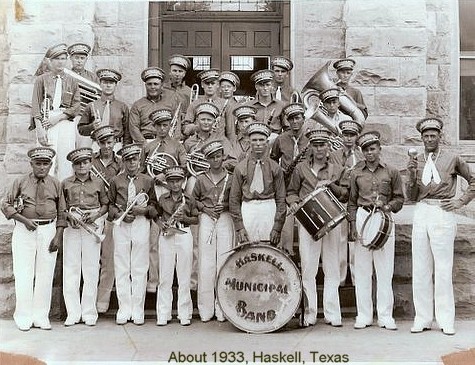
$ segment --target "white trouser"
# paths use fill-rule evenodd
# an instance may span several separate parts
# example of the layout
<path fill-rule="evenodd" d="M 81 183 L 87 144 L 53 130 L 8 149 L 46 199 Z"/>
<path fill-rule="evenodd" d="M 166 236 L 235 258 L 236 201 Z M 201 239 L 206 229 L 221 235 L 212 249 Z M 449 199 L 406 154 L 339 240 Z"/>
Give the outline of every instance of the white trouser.
<path fill-rule="evenodd" d="M 64 229 L 63 250 L 63 294 L 67 312 L 68 318 L 76 322 L 89 320 L 96 321 L 98 316 L 96 305 L 97 297 L 97 289 L 99 277 L 101 245 L 92 234 L 88 233 L 84 228 L 75 229 L 70 227 Z M 99 227 L 97 231 L 102 233 L 104 224 L 104 216 L 94 221 Z M 81 273 L 83 280 L 82 294 L 80 293 Z"/>
<path fill-rule="evenodd" d="M 16 305 L 13 317 L 18 327 L 31 327 L 33 323 L 40 324 L 49 322 L 48 318 L 50 309 L 51 302 L 52 288 L 57 252 L 50 253 L 48 250 L 50 243 L 56 233 L 55 222 L 45 225 L 38 226 L 34 232 L 28 231 L 23 223 L 16 222 L 13 232 L 12 239 L 12 247 L 13 269 L 15 280 L 15 289 Z"/>
<path fill-rule="evenodd" d="M 116 284 L 116 291 L 119 307 L 116 318 L 121 321 L 130 319 L 140 321 L 144 319 L 144 310 L 147 279 L 147 275 L 149 260 L 149 247 L 150 221 L 144 216 L 136 216 L 134 221 L 130 223 L 121 222 L 120 225 L 114 225 L 113 229 L 114 247 L 114 265 Z"/>
<path fill-rule="evenodd" d="M 175 234 L 167 236 L 161 236 L 159 240 L 159 272 L 160 280 L 157 293 L 157 316 L 159 320 L 164 321 L 171 319 L 173 295 L 172 288 L 175 269 L 176 268 L 178 283 L 178 318 L 181 320 L 191 319 L 192 315 L 192 304 L 190 288 L 190 283 L 192 263 L 193 239 L 189 227 L 182 229 L 187 232 L 184 234 Z"/>
<path fill-rule="evenodd" d="M 453 328 L 455 319 L 455 309 L 452 279 L 454 242 L 457 228 L 455 216 L 452 212 L 448 212 L 436 205 L 430 205 L 420 201 L 415 208 L 413 221 L 412 242 L 413 286 L 413 297 L 415 309 L 415 316 L 414 323 L 421 326 L 430 326 L 434 316 L 434 303 L 435 305 L 435 317 L 438 324 L 441 328 Z M 434 282 L 432 278 L 434 274 Z"/>
<path fill-rule="evenodd" d="M 357 321 L 366 325 L 372 324 L 373 320 L 372 281 L 373 273 L 373 263 L 375 268 L 377 291 L 376 289 L 377 313 L 379 322 L 384 325 L 394 322 L 393 313 L 394 298 L 392 286 L 392 281 L 394 269 L 395 237 L 395 226 L 393 221 L 391 229 L 391 232 L 385 245 L 380 250 L 370 250 L 362 246 L 360 242 L 355 242 L 355 285 L 357 309 Z M 361 208 L 357 208 L 356 223 L 358 233 L 361 234 L 361 229 L 365 219 L 370 213 Z"/>
<path fill-rule="evenodd" d="M 324 316 L 326 320 L 336 324 L 341 322 L 341 314 L 338 288 L 340 280 L 337 243 L 339 238 L 337 231 L 333 230 L 316 242 L 303 226 L 299 222 L 299 248 L 301 260 L 302 282 L 304 293 L 304 304 L 305 308 L 304 319 L 305 323 L 310 324 L 315 324 L 317 319 L 317 297 L 316 276 L 318 271 L 320 256 L 322 256 L 322 266 L 324 274 L 323 301 L 323 306 Z"/>
<path fill-rule="evenodd" d="M 285 219 L 281 234 L 281 239 L 279 244 L 278 247 L 286 250 L 290 255 L 294 255 L 294 250 L 293 246 L 294 242 L 294 231 L 295 217 L 293 214 L 289 214 Z"/>
<path fill-rule="evenodd" d="M 101 246 L 100 267 L 100 272 L 97 297 L 97 309 L 99 313 L 105 313 L 108 309 L 112 290 L 114 283 L 114 241 L 112 235 L 113 222 L 107 221 L 105 223 L 104 233 L 106 237 L 102 242 Z"/>
<path fill-rule="evenodd" d="M 210 320 L 215 314 L 218 319 L 224 319 L 224 316 L 216 301 L 215 294 L 215 281 L 220 269 L 229 255 L 234 243 L 234 228 L 232 218 L 228 212 L 223 212 L 216 222 L 204 213 L 200 215 L 199 230 L 199 240 L 198 301 L 198 307 L 200 316 L 203 321 Z M 213 234 L 213 227 L 216 226 Z"/>
<path fill-rule="evenodd" d="M 338 245 L 339 252 L 340 272 L 340 285 L 344 287 L 348 271 L 349 266 L 351 276 L 351 280 L 354 285 L 354 253 L 355 241 L 348 241 L 349 223 L 345 218 L 335 229 L 340 232 L 340 241 Z"/>
<path fill-rule="evenodd" d="M 48 130 L 48 140 L 52 147 L 56 152 L 50 172 L 50 175 L 55 176 L 61 181 L 74 174 L 71 162 L 66 159 L 67 154 L 71 151 L 75 149 L 76 137 L 76 129 L 77 121 L 63 120 Z"/>
<path fill-rule="evenodd" d="M 244 227 L 246 230 L 250 241 L 270 241 L 270 234 L 274 225 L 274 222 L 276 210 L 276 204 L 274 199 L 269 199 L 267 200 L 259 200 L 243 201 L 241 205 L 242 218 Z"/>

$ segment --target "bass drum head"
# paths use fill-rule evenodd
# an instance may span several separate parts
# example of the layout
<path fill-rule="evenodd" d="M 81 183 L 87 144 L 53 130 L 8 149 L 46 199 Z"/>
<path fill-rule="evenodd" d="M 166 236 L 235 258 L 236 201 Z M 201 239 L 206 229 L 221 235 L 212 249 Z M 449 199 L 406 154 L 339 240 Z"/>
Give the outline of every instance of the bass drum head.
<path fill-rule="evenodd" d="M 279 250 L 271 246 L 260 244 L 246 244 L 238 247 L 227 259 L 219 271 L 216 282 L 216 293 L 218 303 L 227 319 L 236 327 L 244 331 L 252 333 L 266 333 L 275 331 L 282 327 L 293 317 L 299 306 L 302 290 L 300 273 L 291 259 Z"/>
<path fill-rule="evenodd" d="M 371 249 L 379 249 L 383 247 L 387 240 L 389 236 L 391 229 L 391 220 L 389 216 L 380 211 L 377 211 L 373 214 L 368 216 L 365 221 L 362 229 L 361 236 L 361 242 L 362 246 Z"/>

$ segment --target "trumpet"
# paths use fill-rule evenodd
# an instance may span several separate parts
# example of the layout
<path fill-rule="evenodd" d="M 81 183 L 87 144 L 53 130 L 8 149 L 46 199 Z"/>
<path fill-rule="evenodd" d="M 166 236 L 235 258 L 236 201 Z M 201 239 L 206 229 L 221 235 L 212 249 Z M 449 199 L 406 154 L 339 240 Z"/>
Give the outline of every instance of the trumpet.
<path fill-rule="evenodd" d="M 95 177 L 100 178 L 103 182 L 107 190 L 109 190 L 110 184 L 106 179 L 106 178 L 102 172 L 97 169 L 93 164 L 91 167 L 91 172 Z"/>
<path fill-rule="evenodd" d="M 186 232 L 182 230 L 177 227 L 179 223 L 176 220 L 176 216 L 181 212 L 185 205 L 185 198 L 186 197 L 182 196 L 182 201 L 175 211 L 173 213 L 165 223 L 166 227 L 166 228 L 163 229 L 162 233 L 165 237 L 166 236 L 172 235 L 177 233 L 180 234 L 185 234 Z"/>
<path fill-rule="evenodd" d="M 191 175 L 196 176 L 205 171 L 209 170 L 210 166 L 209 162 L 206 159 L 203 153 L 200 152 L 195 150 L 187 155 L 187 160 L 186 164 L 187 168 L 188 171 Z"/>
<path fill-rule="evenodd" d="M 135 196 L 134 200 L 129 204 L 128 205 L 126 209 L 120 217 L 113 221 L 114 224 L 118 226 L 120 224 L 130 211 L 135 205 L 140 206 L 144 206 L 148 203 L 149 197 L 145 192 L 141 192 Z"/>
<path fill-rule="evenodd" d="M 174 138 L 174 137 L 178 123 L 178 121 L 181 109 L 182 102 L 180 101 L 176 110 L 173 116 L 173 118 L 170 124 L 169 136 L 172 138 Z"/>
<path fill-rule="evenodd" d="M 195 84 L 192 85 L 190 93 L 190 98 L 189 100 L 190 104 L 196 100 L 198 100 L 197 99 L 199 95 L 199 85 L 195 83 Z"/>
<path fill-rule="evenodd" d="M 86 213 L 81 210 L 80 208 L 72 206 L 68 211 L 66 211 L 67 216 L 74 221 L 75 221 L 83 228 L 89 233 L 95 237 L 98 243 L 102 242 L 105 238 L 105 234 L 100 234 L 95 231 L 99 228 L 97 224 L 95 223 L 88 224 L 84 222 L 84 221 L 86 217 Z"/>

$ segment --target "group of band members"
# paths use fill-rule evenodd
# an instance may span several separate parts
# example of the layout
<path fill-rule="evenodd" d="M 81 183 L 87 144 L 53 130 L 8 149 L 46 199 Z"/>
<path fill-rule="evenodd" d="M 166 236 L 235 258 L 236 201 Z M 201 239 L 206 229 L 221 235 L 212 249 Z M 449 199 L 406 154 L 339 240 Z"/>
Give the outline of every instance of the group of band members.
<path fill-rule="evenodd" d="M 394 226 L 386 244 L 376 251 L 362 246 L 358 239 L 366 216 L 376 209 L 391 214 L 401 210 L 404 198 L 399 172 L 381 160 L 381 138 L 377 131 L 362 133 L 363 123 L 353 120 L 339 109 L 339 96 L 343 89 L 366 117 L 367 111 L 360 91 L 348 85 L 355 63 L 352 59 L 337 60 L 333 65 L 339 78 L 337 86 L 319 93 L 329 121 L 325 127 L 305 117 L 305 107 L 293 98 L 288 76 L 294 65 L 286 56 L 273 57 L 270 70 L 260 70 L 252 75 L 256 90 L 256 97 L 241 104 L 234 95 L 240 81 L 236 74 L 212 69 L 199 73 L 204 97 L 182 81 L 191 65 L 187 58 L 178 54 L 169 58 L 170 74 L 167 82 L 163 69 L 151 66 L 141 73 L 147 94 L 130 107 L 113 96 L 123 75 L 113 69 L 101 69 L 94 75 L 83 68 L 91 48 L 85 44 L 57 45 L 48 50 L 49 70 L 37 78 L 33 95 L 31 128 L 36 130 L 40 146 L 28 151 L 32 172 L 15 180 L 1 207 L 6 217 L 16 220 L 12 241 L 16 297 L 14 320 L 21 331 L 35 327 L 50 329 L 49 314 L 54 269 L 59 246 L 63 253 L 63 291 L 67 312 L 66 327 L 82 322 L 94 327 L 99 313 L 107 312 L 114 281 L 118 300 L 117 324 L 144 324 L 145 291 L 157 291 L 157 325 L 164 326 L 172 319 L 172 287 L 175 270 L 178 278 L 178 318 L 183 326 L 191 324 L 192 307 L 190 289 L 197 289 L 199 314 L 202 322 L 226 320 L 216 301 L 214 286 L 217 273 L 235 245 L 256 241 L 273 244 L 293 256 L 293 216 L 303 198 L 319 187 L 326 187 L 342 203 L 347 203 L 349 217 L 318 241 L 298 222 L 300 262 L 304 295 L 303 326 L 316 325 L 318 307 L 315 280 L 321 256 L 324 275 L 323 309 L 325 323 L 337 327 L 342 326 L 338 287 L 346 281 L 349 259 L 351 278 L 356 288 L 357 307 L 356 330 L 373 325 L 372 270 L 376 270 L 378 326 L 391 330 L 397 329 L 393 316 Z M 465 161 L 441 148 L 442 120 L 428 117 L 417 124 L 425 150 L 407 164 L 411 175 L 408 196 L 417 202 L 413 228 L 413 265 L 415 318 L 412 333 L 431 329 L 435 300 L 435 319 L 445 334 L 454 334 L 455 309 L 451 276 L 456 223 L 452 211 L 471 201 L 475 195 L 475 178 Z M 76 73 L 101 85 L 101 99 L 87 104 L 81 112 L 78 81 L 64 70 L 69 53 Z M 457 174 L 468 180 L 469 188 L 459 200 L 454 199 Z M 157 172 L 150 174 L 158 162 L 157 153 L 175 161 Z M 190 176 L 190 159 L 205 171 Z M 425 219 L 430 209 L 438 215 L 430 224 Z M 331 148 L 336 136 L 342 141 L 339 149 Z M 76 129 L 84 138 L 75 146 Z"/>

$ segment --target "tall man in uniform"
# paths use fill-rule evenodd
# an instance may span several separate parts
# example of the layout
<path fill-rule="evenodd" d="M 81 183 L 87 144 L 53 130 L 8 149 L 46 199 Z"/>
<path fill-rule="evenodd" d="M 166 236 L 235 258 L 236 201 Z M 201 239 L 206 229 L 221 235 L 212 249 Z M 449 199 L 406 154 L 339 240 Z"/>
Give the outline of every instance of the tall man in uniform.
<path fill-rule="evenodd" d="M 217 121 L 215 130 L 218 135 L 224 135 L 232 142 L 236 137 L 234 125 L 234 118 L 233 111 L 239 103 L 238 99 L 234 95 L 240 84 L 240 80 L 237 74 L 230 71 L 222 71 L 219 77 L 219 82 L 221 95 L 224 100 L 224 104 L 223 108 L 220 112 L 219 121 Z"/>
<path fill-rule="evenodd" d="M 401 178 L 398 170 L 380 160 L 381 149 L 379 132 L 373 131 L 362 134 L 357 142 L 361 148 L 365 158 L 365 162 L 357 165 L 351 173 L 350 194 L 348 205 L 348 210 L 350 222 L 350 240 L 355 241 L 361 236 L 364 223 L 368 216 L 376 209 L 389 213 L 396 213 L 401 210 L 404 202 L 404 197 Z M 392 331 L 397 329 L 393 316 L 394 297 L 392 287 L 392 280 L 394 269 L 395 235 L 395 224 L 392 220 L 389 237 L 383 247 L 376 250 L 363 246 L 362 242 L 357 242 L 355 246 L 354 271 L 356 292 L 357 314 L 354 329 L 362 329 L 372 325 L 373 317 L 372 285 L 373 277 L 373 264 L 376 274 L 376 289 L 378 326 Z"/>
<path fill-rule="evenodd" d="M 132 140 L 136 143 L 148 143 L 155 139 L 155 126 L 149 117 L 152 112 L 158 109 L 167 108 L 175 111 L 179 103 L 177 95 L 172 91 L 163 88 L 164 72 L 161 68 L 155 67 L 150 67 L 141 72 L 141 78 L 145 84 L 146 92 L 146 96 L 141 98 L 135 102 L 130 109 L 129 122 L 129 130 Z"/>
<path fill-rule="evenodd" d="M 317 304 L 316 277 L 318 270 L 320 255 L 322 256 L 322 264 L 324 275 L 323 308 L 325 323 L 337 327 L 341 326 L 341 314 L 338 287 L 339 287 L 339 268 L 337 242 L 339 237 L 337 232 L 333 230 L 316 242 L 303 225 L 299 224 L 299 250 L 301 259 L 302 281 L 304 293 L 304 326 L 315 325 L 317 318 Z M 327 186 L 338 200 L 345 202 L 348 197 L 348 182 L 345 177 L 343 168 L 328 161 L 329 141 L 332 133 L 326 129 L 309 130 L 306 135 L 311 145 L 311 150 L 307 159 L 299 163 L 293 173 L 287 191 L 287 201 L 290 206 L 290 212 L 295 213 L 298 207 L 298 202 L 302 200 L 317 188 Z"/>
<path fill-rule="evenodd" d="M 84 68 L 87 61 L 91 51 L 91 47 L 89 45 L 82 43 L 76 43 L 69 46 L 67 50 L 70 58 L 72 67 L 72 71 L 85 78 L 96 83 L 99 83 L 99 80 L 95 73 Z"/>
<path fill-rule="evenodd" d="M 234 224 L 237 236 L 237 243 L 252 241 L 270 241 L 271 245 L 275 246 L 279 243 L 287 209 L 285 201 L 285 183 L 282 169 L 276 162 L 269 157 L 267 138 L 270 136 L 270 129 L 265 123 L 251 123 L 247 129 L 251 147 L 251 152 L 245 159 L 238 163 L 235 169 L 229 199 L 229 208 Z"/>
<path fill-rule="evenodd" d="M 67 224 L 64 217 L 65 204 L 61 196 L 60 182 L 55 178 L 48 175 L 55 154 L 55 150 L 45 147 L 37 147 L 28 151 L 32 172 L 16 179 L 11 187 L 2 203 L 2 211 L 7 219 L 14 219 L 16 223 L 13 231 L 12 242 L 13 271 L 15 279 L 15 290 L 16 306 L 13 316 L 15 323 L 20 330 L 27 331 L 33 326 L 46 330 L 52 329 L 49 318 L 54 272 L 58 248 L 62 243 L 62 237 L 64 228 Z"/>
<path fill-rule="evenodd" d="M 418 333 L 430 328 L 433 320 L 435 307 L 435 319 L 445 335 L 455 335 L 455 308 L 452 278 L 454 242 L 456 231 L 456 220 L 453 211 L 469 203 L 475 196 L 475 175 L 470 169 L 469 165 L 457 155 L 443 149 L 441 145 L 443 122 L 437 118 L 424 118 L 417 123 L 416 129 L 420 131 L 425 150 L 407 164 L 410 173 L 409 196 L 417 202 L 414 213 L 412 237 L 413 283 L 413 296 L 415 311 L 415 317 L 411 332 Z M 468 188 L 460 198 L 454 199 L 458 176 L 463 177 L 468 183 Z"/>
<path fill-rule="evenodd" d="M 240 105 L 234 109 L 233 114 L 236 119 L 235 126 L 235 130 L 236 138 L 232 141 L 232 145 L 234 153 L 238 160 L 239 161 L 243 160 L 247 155 L 250 151 L 250 143 L 249 138 L 247 134 L 247 128 L 249 124 L 256 122 L 255 118 L 256 116 L 256 109 L 253 107 L 244 105 Z"/>
<path fill-rule="evenodd" d="M 290 72 L 293 68 L 293 62 L 288 58 L 284 56 L 274 56 L 271 61 L 271 69 L 274 73 L 274 96 L 276 100 L 280 100 L 287 104 L 291 102 L 292 94 L 294 90 L 290 84 Z"/>
<path fill-rule="evenodd" d="M 36 128 L 38 142 L 44 146 L 49 146 L 56 151 L 56 157 L 50 170 L 50 174 L 55 175 L 60 181 L 72 174 L 72 167 L 66 159 L 66 155 L 75 148 L 76 132 L 76 127 L 72 120 L 80 113 L 80 97 L 78 85 L 75 79 L 63 71 L 67 60 L 67 51 L 66 44 L 59 44 L 48 49 L 46 56 L 50 61 L 50 71 L 44 73 L 36 78 L 33 91 L 30 131 Z M 49 110 L 45 110 L 45 104 L 49 105 Z"/>

